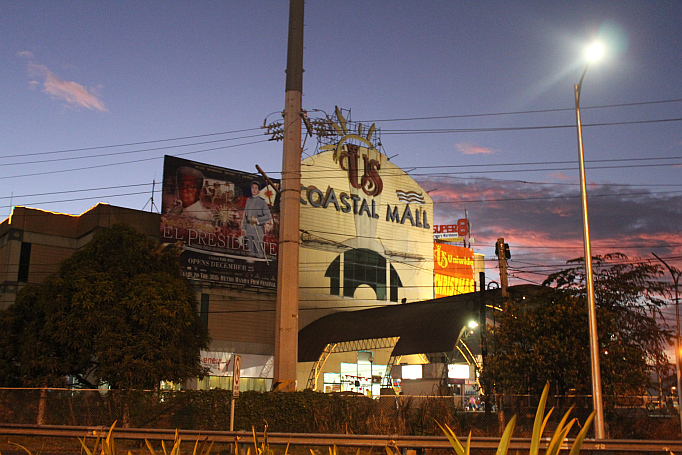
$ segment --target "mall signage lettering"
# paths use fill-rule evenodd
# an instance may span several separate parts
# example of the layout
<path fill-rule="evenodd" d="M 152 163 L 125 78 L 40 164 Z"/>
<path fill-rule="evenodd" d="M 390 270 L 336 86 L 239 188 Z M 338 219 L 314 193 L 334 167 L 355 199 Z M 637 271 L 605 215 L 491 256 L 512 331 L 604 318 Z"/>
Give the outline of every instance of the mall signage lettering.
<path fill-rule="evenodd" d="M 301 186 L 301 195 L 300 202 L 304 205 L 309 205 L 313 207 L 326 209 L 332 206 L 338 211 L 345 213 L 351 213 L 357 216 L 366 216 L 370 218 L 379 219 L 380 215 L 379 210 L 374 199 L 369 201 L 357 195 L 349 194 L 345 192 L 341 192 L 337 195 L 335 190 L 329 185 L 325 192 L 311 185 L 309 186 Z M 417 207 L 413 210 L 408 203 L 403 208 L 397 205 L 393 206 L 387 203 L 385 221 L 401 224 L 409 222 L 412 226 L 427 229 L 432 229 L 428 222 L 428 213 L 423 209 Z"/>

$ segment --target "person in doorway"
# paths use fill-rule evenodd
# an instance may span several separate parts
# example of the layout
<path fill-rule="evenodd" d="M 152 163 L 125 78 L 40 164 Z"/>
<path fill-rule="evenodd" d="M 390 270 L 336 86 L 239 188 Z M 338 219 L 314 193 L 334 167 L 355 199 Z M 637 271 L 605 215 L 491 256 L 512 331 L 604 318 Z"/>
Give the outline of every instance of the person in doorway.
<path fill-rule="evenodd" d="M 247 199 L 241 226 L 246 235 L 248 243 L 248 248 L 251 256 L 263 259 L 265 256 L 263 249 L 264 233 L 263 225 L 272 219 L 269 207 L 266 202 L 260 195 L 260 184 L 255 181 L 251 183 L 251 192 L 252 196 Z"/>

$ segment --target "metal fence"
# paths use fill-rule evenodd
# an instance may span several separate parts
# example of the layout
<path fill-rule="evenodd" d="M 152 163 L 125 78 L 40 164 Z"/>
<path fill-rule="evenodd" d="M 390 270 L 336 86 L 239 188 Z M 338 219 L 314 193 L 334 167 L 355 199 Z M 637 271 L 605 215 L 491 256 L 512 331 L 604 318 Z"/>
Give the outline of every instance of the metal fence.
<path fill-rule="evenodd" d="M 382 396 L 375 400 L 362 396 L 300 392 L 289 394 L 246 392 L 240 395 L 235 407 L 235 430 L 262 429 L 266 423 L 270 432 L 438 436 L 443 434 L 436 422 L 447 424 L 459 435 L 465 436 L 470 432 L 476 437 L 498 436 L 511 415 L 517 415 L 515 437 L 527 437 L 531 432 L 537 405 L 536 398 L 525 396 L 506 396 L 487 410 L 467 410 L 460 397 L 411 396 Z M 224 431 L 229 429 L 231 395 L 229 390 L 185 391 L 143 391 L 56 389 L 0 389 L 0 424 L 30 424 L 88 426 L 109 426 L 116 420 L 119 427 Z M 677 408 L 670 402 L 661 405 L 645 397 L 606 397 L 606 423 L 609 437 L 616 439 L 647 439 L 680 440 L 680 424 Z M 591 397 L 550 397 L 547 408 L 556 407 L 547 426 L 550 431 L 569 408 L 574 406 L 570 416 L 578 418 L 577 430 L 591 412 Z"/>

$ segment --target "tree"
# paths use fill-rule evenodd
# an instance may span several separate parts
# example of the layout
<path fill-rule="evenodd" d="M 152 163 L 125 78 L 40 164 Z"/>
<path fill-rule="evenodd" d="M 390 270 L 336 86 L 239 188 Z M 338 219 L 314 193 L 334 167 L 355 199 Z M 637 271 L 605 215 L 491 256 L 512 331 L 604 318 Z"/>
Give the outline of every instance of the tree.
<path fill-rule="evenodd" d="M 497 327 L 491 328 L 488 343 L 489 353 L 482 374 L 482 381 L 487 392 L 528 394 L 539 395 L 548 379 L 556 394 L 564 394 L 573 390 L 579 394 L 591 394 L 591 381 L 588 322 L 583 258 L 568 262 L 576 265 L 549 276 L 535 294 L 523 300 L 511 298 L 506 302 Z M 616 253 L 594 258 L 594 274 L 600 358 L 603 388 L 605 395 L 643 394 L 650 383 L 650 372 L 656 364 L 667 363 L 664 347 L 672 335 L 657 325 L 653 316 L 665 303 L 666 284 L 660 281 L 661 269 L 656 264 L 630 262 L 626 256 Z"/>
<path fill-rule="evenodd" d="M 63 383 L 65 375 L 72 375 L 83 385 L 93 387 L 99 381 L 107 383 L 114 388 L 157 388 L 161 380 L 178 381 L 204 375 L 200 362 L 200 350 L 208 348 L 209 339 L 207 328 L 198 316 L 196 296 L 188 281 L 181 275 L 177 251 L 162 247 L 146 236 L 125 225 L 116 225 L 109 229 L 97 231 L 92 241 L 61 264 L 57 273 L 48 277 L 42 285 L 28 285 L 18 293 L 15 303 L 0 314 L 0 324 L 6 336 L 0 343 L 0 381 L 28 386 L 45 386 Z"/>

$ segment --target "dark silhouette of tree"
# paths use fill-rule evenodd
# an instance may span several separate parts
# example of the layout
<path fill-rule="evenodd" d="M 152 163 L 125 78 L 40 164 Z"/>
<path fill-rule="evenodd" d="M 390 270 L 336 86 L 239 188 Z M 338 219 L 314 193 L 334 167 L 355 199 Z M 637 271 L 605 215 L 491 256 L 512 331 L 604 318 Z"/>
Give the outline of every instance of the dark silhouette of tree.
<path fill-rule="evenodd" d="M 61 264 L 57 273 L 47 278 L 42 285 L 28 285 L 18 293 L 15 303 L 0 314 L 0 326 L 4 335 L 0 345 L 0 381 L 10 385 L 47 386 L 63 384 L 66 375 L 73 375 L 83 386 L 92 387 L 104 382 L 115 388 L 156 389 L 161 381 L 180 381 L 205 374 L 200 363 L 200 350 L 207 348 L 209 341 L 207 328 L 198 316 L 196 296 L 188 281 L 181 275 L 177 252 L 172 249 L 164 249 L 155 241 L 127 226 L 116 225 L 109 229 L 98 230 L 87 245 Z"/>
<path fill-rule="evenodd" d="M 591 393 L 591 378 L 588 321 L 583 258 L 568 262 L 571 267 L 549 276 L 535 294 L 523 299 L 510 298 L 504 304 L 504 312 L 497 316 L 498 326 L 489 328 L 488 345 L 489 352 L 481 377 L 482 383 L 488 392 L 539 395 L 548 379 L 555 394 L 565 394 L 569 391 L 587 395 Z M 624 255 L 617 253 L 594 257 L 594 274 L 600 359 L 604 395 L 643 394 L 650 383 L 650 373 L 656 364 L 669 365 L 664 349 L 671 338 L 671 333 L 661 328 L 653 317 L 665 303 L 666 284 L 659 280 L 663 273 L 658 265 L 647 262 L 632 262 Z"/>

